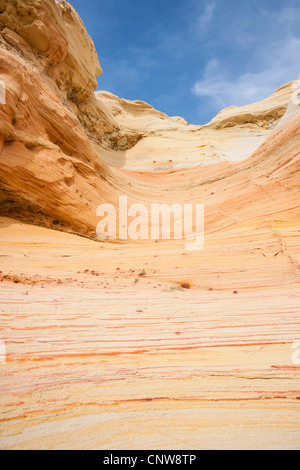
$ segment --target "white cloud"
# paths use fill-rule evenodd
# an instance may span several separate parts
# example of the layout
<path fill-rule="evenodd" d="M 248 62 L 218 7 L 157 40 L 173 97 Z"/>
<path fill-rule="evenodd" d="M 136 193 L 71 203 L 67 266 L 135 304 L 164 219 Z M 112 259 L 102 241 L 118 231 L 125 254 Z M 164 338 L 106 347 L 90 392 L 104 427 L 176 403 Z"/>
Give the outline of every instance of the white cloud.
<path fill-rule="evenodd" d="M 216 6 L 216 4 L 215 0 L 210 0 L 205 3 L 205 4 L 203 13 L 198 17 L 197 22 L 197 29 L 201 32 L 205 31 L 208 27 L 212 21 L 214 14 Z"/>
<path fill-rule="evenodd" d="M 298 25 L 300 17 L 300 6 L 299 4 L 297 5 L 287 5 L 283 6 L 281 10 L 272 12 L 271 15 L 271 20 L 279 27 L 289 31 L 295 26 L 298 27 Z"/>
<path fill-rule="evenodd" d="M 231 55 L 226 57 L 227 62 L 222 58 L 214 58 L 207 62 L 202 78 L 196 82 L 192 90 L 197 97 L 205 97 L 209 99 L 205 101 L 210 110 L 215 112 L 222 108 L 229 106 L 240 106 L 248 104 L 264 99 L 286 82 L 297 79 L 300 72 L 300 36 L 296 27 L 300 20 L 300 6 L 298 5 L 293 8 L 291 4 L 272 13 L 263 33 L 256 36 L 254 30 L 248 42 L 246 32 L 239 28 L 235 32 L 235 45 L 242 46 L 246 60 L 241 62 L 239 69 L 233 59 L 235 52 L 233 49 Z"/>
<path fill-rule="evenodd" d="M 270 44 L 268 49 L 265 48 L 260 54 L 259 61 L 262 65 L 255 70 L 234 76 L 216 59 L 209 61 L 206 66 L 203 79 L 197 82 L 193 89 L 194 94 L 199 97 L 209 97 L 212 101 L 212 105 L 224 107 L 229 106 L 240 106 L 253 103 L 265 98 L 275 91 L 278 87 L 289 81 L 297 79 L 300 71 L 299 53 L 300 47 L 300 39 L 292 36 L 283 43 L 274 43 Z"/>

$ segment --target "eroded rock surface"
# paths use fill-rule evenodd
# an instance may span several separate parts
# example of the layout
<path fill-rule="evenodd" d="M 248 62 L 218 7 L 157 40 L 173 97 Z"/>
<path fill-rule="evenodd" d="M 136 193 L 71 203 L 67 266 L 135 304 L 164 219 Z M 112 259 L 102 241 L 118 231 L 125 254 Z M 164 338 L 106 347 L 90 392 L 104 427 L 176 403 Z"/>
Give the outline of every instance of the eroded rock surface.
<path fill-rule="evenodd" d="M 106 92 L 94 92 L 101 69 L 93 43 L 77 13 L 68 3 L 51 0 L 8 0 L 0 4 L 0 61 L 1 79 L 6 85 L 6 104 L 0 108 L 0 190 L 1 214 L 94 238 L 97 223 L 96 208 L 102 203 L 116 203 L 120 194 L 126 194 L 132 202 L 143 199 L 147 205 L 150 200 L 166 202 L 181 199 L 196 199 L 206 204 L 212 231 L 218 219 L 226 217 L 220 207 L 225 205 L 227 214 L 234 204 L 235 219 L 244 208 L 245 200 L 254 200 L 258 191 L 260 202 L 276 196 L 276 204 L 286 211 L 290 205 L 284 200 L 291 199 L 297 190 L 297 175 L 287 173 L 298 160 L 298 110 L 289 126 L 276 132 L 276 126 L 285 112 L 293 91 L 291 83 L 280 88 L 274 95 L 259 103 L 241 108 L 229 108 L 223 111 L 207 126 L 190 126 L 180 117 L 171 118 L 140 101 L 130 102 Z M 277 187 L 287 178 L 293 189 L 279 201 Z M 232 196 L 230 189 L 233 179 L 239 182 Z"/>
<path fill-rule="evenodd" d="M 93 44 L 75 10 L 63 0 L 0 0 L 0 78 L 6 85 L 6 104 L 0 106 L 0 362 L 1 374 L 0 393 L 1 449 L 299 449 L 300 261 L 299 224 L 300 120 L 299 105 L 292 82 L 282 87 L 266 100 L 249 106 L 225 109 L 205 126 L 190 126 L 181 117 L 169 117 L 140 101 L 128 101 L 101 90 L 94 93 L 101 70 Z M 96 238 L 97 208 L 100 203 L 118 204 L 120 194 L 128 196 L 128 204 L 161 202 L 200 203 L 205 205 L 205 245 L 202 251 L 187 252 L 185 240 L 100 242 L 88 238 Z"/>

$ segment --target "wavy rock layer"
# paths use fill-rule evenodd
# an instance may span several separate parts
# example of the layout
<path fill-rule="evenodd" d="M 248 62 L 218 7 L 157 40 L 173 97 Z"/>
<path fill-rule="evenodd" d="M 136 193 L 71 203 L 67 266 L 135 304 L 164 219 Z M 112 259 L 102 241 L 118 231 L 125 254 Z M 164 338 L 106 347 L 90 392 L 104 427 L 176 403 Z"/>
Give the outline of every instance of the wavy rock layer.
<path fill-rule="evenodd" d="M 176 242 L 162 249 L 155 247 L 106 246 L 99 249 L 99 243 L 71 235 L 25 225 L 9 219 L 1 219 L 1 337 L 6 346 L 7 362 L 1 366 L 1 426 L 0 447 L 5 449 L 299 449 L 299 366 L 292 361 L 300 357 L 292 343 L 300 338 L 299 313 L 299 223 L 291 219 L 279 224 L 275 231 L 266 224 L 259 228 L 222 231 L 209 239 L 203 252 L 186 253 L 183 243 Z M 181 289 L 182 283 L 190 283 L 191 289 Z M 144 268 L 145 276 L 139 276 Z"/>
<path fill-rule="evenodd" d="M 6 347 L 6 363 L 0 363 L 1 373 L 1 448 L 166 449 L 299 448 L 299 354 L 292 344 L 300 339 L 299 318 L 300 249 L 299 236 L 300 115 L 298 102 L 291 101 L 292 83 L 282 86 L 272 97 L 248 107 L 225 109 L 207 126 L 190 126 L 180 117 L 171 118 L 140 101 L 130 102 L 103 91 L 94 93 L 97 75 L 102 72 L 92 42 L 75 10 L 64 1 L 0 0 L 0 79 L 6 83 L 6 105 L 0 106 L 0 227 L 1 345 Z M 96 238 L 96 210 L 100 203 L 118 204 L 119 195 L 128 195 L 128 203 L 176 202 L 205 203 L 205 246 L 203 251 L 186 252 L 185 241 L 102 243 L 76 236 Z M 23 222 L 49 227 L 34 227 Z"/>
<path fill-rule="evenodd" d="M 166 201 L 166 193 L 170 200 L 195 199 L 206 203 L 209 210 L 211 205 L 219 206 L 219 197 L 208 197 L 207 183 L 222 179 L 221 190 L 228 194 L 221 198 L 229 208 L 231 203 L 227 182 L 232 176 L 242 174 L 243 179 L 252 180 L 252 172 L 243 170 L 252 166 L 244 161 L 258 148 L 263 152 L 262 144 L 278 138 L 272 130 L 286 111 L 292 92 L 292 83 L 282 87 L 271 97 L 252 106 L 225 109 L 207 126 L 189 126 L 180 118 L 170 118 L 142 102 L 129 102 L 104 92 L 93 93 L 97 83 L 96 78 L 101 70 L 92 41 L 88 36 L 79 17 L 69 4 L 53 0 L 31 1 L 10 0 L 0 5 L 1 80 L 5 82 L 7 104 L 0 109 L 0 141 L 1 145 L 0 190 L 1 214 L 95 238 L 96 223 L 96 209 L 102 203 L 117 203 L 119 195 L 124 194 L 132 201 Z M 268 163 L 268 172 L 273 173 L 276 158 L 272 154 L 272 161 Z M 243 188 L 240 194 L 235 189 L 234 198 L 239 198 L 243 207 Z M 254 178 L 260 178 L 259 169 L 255 169 Z M 164 172 L 163 176 L 156 178 L 151 174 Z M 258 192 L 252 183 L 247 190 Z M 263 193 L 264 200 L 270 192 L 268 187 Z M 291 159 L 290 153 L 281 158 Z M 263 172 L 266 186 L 270 185 Z M 173 172 L 182 169 L 182 174 Z M 212 189 L 211 196 L 217 195 Z"/>

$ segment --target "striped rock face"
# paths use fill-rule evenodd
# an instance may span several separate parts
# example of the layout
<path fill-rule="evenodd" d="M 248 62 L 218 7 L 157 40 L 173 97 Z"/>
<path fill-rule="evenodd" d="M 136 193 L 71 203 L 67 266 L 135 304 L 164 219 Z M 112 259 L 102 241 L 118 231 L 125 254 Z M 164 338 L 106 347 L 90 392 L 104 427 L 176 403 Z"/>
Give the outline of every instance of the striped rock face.
<path fill-rule="evenodd" d="M 182 118 L 166 116 L 141 101 L 125 101 L 107 92 L 94 92 L 101 69 L 94 47 L 74 9 L 65 2 L 0 0 L 0 390 L 0 449 L 299 449 L 300 285 L 300 178 L 300 117 L 297 83 L 286 84 L 265 100 L 247 107 L 226 109 L 206 126 L 189 126 Z M 204 244 L 199 250 L 187 251 L 187 237 L 125 239 L 118 231 L 114 239 L 98 241 L 99 205 L 117 207 L 122 196 L 127 198 L 128 208 L 141 203 L 145 210 L 139 221 L 151 234 L 151 218 L 147 217 L 153 204 L 201 204 L 205 207 Z M 122 218 L 118 212 L 116 218 L 119 229 Z"/>

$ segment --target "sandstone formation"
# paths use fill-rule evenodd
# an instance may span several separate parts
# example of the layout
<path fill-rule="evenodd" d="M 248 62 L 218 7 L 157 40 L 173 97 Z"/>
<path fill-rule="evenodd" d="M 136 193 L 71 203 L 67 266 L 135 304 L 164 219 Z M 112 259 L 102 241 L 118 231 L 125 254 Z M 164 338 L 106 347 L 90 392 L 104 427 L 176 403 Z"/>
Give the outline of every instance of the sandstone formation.
<path fill-rule="evenodd" d="M 6 84 L 7 104 L 1 107 L 0 138 L 2 145 L 0 174 L 1 178 L 0 198 L 2 214 L 95 238 L 96 210 L 101 203 L 116 203 L 119 194 L 125 194 L 133 200 L 152 199 L 165 202 L 165 192 L 161 196 L 156 182 L 162 180 L 171 200 L 175 200 L 181 190 L 185 199 L 196 198 L 209 206 L 220 203 L 211 197 L 207 203 L 207 188 L 200 180 L 212 180 L 217 173 L 227 178 L 242 171 L 243 178 L 252 179 L 251 173 L 246 174 L 243 169 L 245 160 L 269 138 L 275 139 L 273 128 L 287 108 L 292 92 L 292 83 L 282 87 L 271 97 L 256 105 L 223 110 L 210 124 L 202 127 L 188 126 L 182 119 L 170 118 L 141 101 L 130 102 L 106 92 L 94 93 L 101 70 L 92 41 L 88 36 L 78 15 L 69 4 L 53 0 L 29 1 L 10 0 L 2 4 L 0 17 L 1 37 L 1 78 Z M 185 172 L 181 175 L 172 173 L 180 168 Z M 153 179 L 153 172 L 165 174 Z M 189 182 L 191 169 L 195 177 Z M 230 206 L 230 200 L 225 199 L 226 206 Z M 273 171 L 272 165 L 268 164 L 269 172 Z M 130 173 L 118 169 L 130 169 Z M 175 177 L 176 188 L 171 180 Z M 258 170 L 254 177 L 260 177 Z"/>
<path fill-rule="evenodd" d="M 76 11 L 63 0 L 0 0 L 0 80 L 6 84 L 6 104 L 0 106 L 0 241 L 1 337 L 6 347 L 6 362 L 1 364 L 0 447 L 4 449 L 21 448 L 146 449 L 299 448 L 299 363 L 293 359 L 300 336 L 299 319 L 300 248 L 299 237 L 300 112 L 293 81 L 283 86 L 267 99 L 249 106 L 225 108 L 206 126 L 189 125 L 181 117 L 169 117 L 142 101 L 127 101 L 104 91 L 95 91 L 101 69 L 93 43 Z M 205 249 L 187 253 L 184 240 L 114 241 L 100 244 L 96 236 L 97 208 L 102 202 L 117 205 L 120 196 L 127 195 L 129 203 L 200 203 L 205 205 Z"/>

